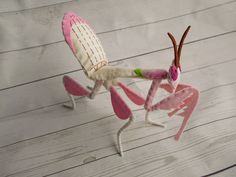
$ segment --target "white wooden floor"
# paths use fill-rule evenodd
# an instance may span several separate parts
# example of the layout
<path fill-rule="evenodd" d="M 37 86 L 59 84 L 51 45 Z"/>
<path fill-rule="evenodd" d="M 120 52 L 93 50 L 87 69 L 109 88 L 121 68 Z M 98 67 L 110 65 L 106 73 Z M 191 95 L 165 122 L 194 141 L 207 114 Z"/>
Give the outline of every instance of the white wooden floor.
<path fill-rule="evenodd" d="M 232 177 L 236 176 L 236 46 L 236 0 L 114 0 L 80 0 L 76 1 L 66 0 L 9 0 L 0 2 L 0 177 L 40 177 L 44 176 L 57 177 L 156 177 L 184 177 L 217 176 Z M 73 11 L 86 19 L 94 28 L 102 42 L 111 64 L 130 67 L 159 68 L 168 69 L 173 57 L 173 48 L 166 32 L 172 32 L 178 39 L 189 24 L 192 28 L 183 49 L 182 58 L 182 82 L 193 85 L 200 90 L 200 101 L 180 142 L 176 142 L 173 138 L 182 120 L 177 117 L 171 119 L 163 112 L 155 112 L 151 114 L 152 118 L 162 121 L 167 125 L 166 129 L 145 125 L 143 121 L 145 112 L 142 108 L 130 104 L 135 116 L 135 123 L 123 135 L 125 155 L 122 159 L 117 153 L 115 144 L 117 130 L 125 123 L 116 118 L 112 109 L 109 93 L 103 90 L 93 101 L 83 98 L 77 99 L 78 109 L 74 111 L 63 108 L 62 104 L 69 100 L 62 85 L 62 76 L 67 74 L 78 80 L 81 84 L 87 85 L 92 84 L 86 78 L 69 48 L 64 41 L 61 29 L 61 22 L 63 14 L 68 11 Z M 129 79 L 125 82 L 140 92 L 145 96 L 151 82 Z M 161 91 L 157 99 L 164 95 Z"/>

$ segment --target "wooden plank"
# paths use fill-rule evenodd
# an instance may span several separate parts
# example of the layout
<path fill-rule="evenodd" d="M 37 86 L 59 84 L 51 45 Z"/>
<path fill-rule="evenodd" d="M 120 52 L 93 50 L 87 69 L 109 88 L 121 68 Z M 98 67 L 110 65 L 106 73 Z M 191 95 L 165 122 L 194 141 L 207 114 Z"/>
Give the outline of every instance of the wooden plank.
<path fill-rule="evenodd" d="M 0 14 L 5 13 L 19 13 L 19 11 L 22 11 L 32 9 L 30 10 L 37 8 L 41 8 L 47 6 L 45 7 L 56 5 L 63 3 L 65 3 L 70 1 L 72 0 L 49 0 L 51 1 L 43 0 L 40 1 L 36 0 L 29 0 L 31 1 L 25 0 L 8 0 L 6 1 L 1 1 L 0 12 Z"/>
<path fill-rule="evenodd" d="M 215 177 L 230 177 L 235 176 L 236 172 L 236 165 L 233 166 L 227 167 L 223 169 L 222 169 L 219 171 L 218 171 L 215 173 L 211 175 L 208 176 Z"/>
<path fill-rule="evenodd" d="M 123 135 L 124 148 L 126 152 L 124 158 L 120 158 L 117 154 L 114 145 L 116 132 L 124 122 L 117 119 L 113 116 L 107 117 L 100 120 L 74 127 L 58 132 L 0 148 L 1 176 L 7 175 L 20 177 L 23 176 L 42 176 L 69 168 L 79 166 L 73 170 L 68 170 L 67 175 L 59 174 L 65 176 L 83 173 L 83 176 L 90 176 L 102 175 L 106 176 L 108 171 L 110 176 L 114 175 L 118 169 L 123 176 L 127 175 L 135 170 L 135 166 L 127 167 L 125 162 L 138 161 L 142 159 L 149 162 L 145 168 L 140 169 L 139 173 L 147 171 L 147 166 L 153 167 L 158 166 L 159 161 L 170 154 L 175 157 L 173 163 L 168 164 L 169 166 L 157 168 L 164 177 L 168 175 L 164 172 L 174 173 L 173 169 L 180 170 L 185 167 L 203 168 L 205 164 L 201 161 L 208 163 L 209 168 L 195 171 L 208 173 L 218 168 L 230 164 L 236 157 L 232 153 L 235 149 L 235 128 L 236 118 L 235 120 L 236 111 L 232 105 L 235 105 L 235 95 L 232 95 L 232 91 L 236 89 L 236 84 L 218 87 L 215 87 L 210 90 L 201 91 L 201 101 L 188 126 L 180 142 L 175 142 L 172 137 L 176 132 L 180 123 L 181 119 L 169 119 L 165 116 L 159 118 L 160 121 L 165 121 L 167 128 L 165 129 L 149 126 L 143 124 L 144 113 L 143 110 L 135 112 L 136 120 L 134 124 Z M 88 174 L 84 173 L 84 168 L 90 168 L 94 169 Z M 94 159 L 95 162 L 86 165 L 87 159 Z M 153 154 L 157 154 L 157 158 L 151 158 Z M 212 164 L 212 155 L 215 159 Z M 101 168 L 101 164 L 107 164 Z M 119 167 L 123 164 L 124 168 Z M 192 171 L 183 171 L 187 173 Z M 218 93 L 222 94 L 218 97 Z M 220 158 L 224 160 L 216 160 Z M 121 170 L 128 168 L 128 170 Z M 207 149 L 212 151 L 206 151 Z"/>
<path fill-rule="evenodd" d="M 34 83 L 27 85 L 6 90 L 0 92 L 0 103 L 1 107 L 0 116 L 2 117 L 16 114 L 36 109 L 43 108 L 50 105 L 55 104 L 59 104 L 63 102 L 68 100 L 67 96 L 65 92 L 61 81 L 62 77 L 59 76 L 54 78 Z M 226 62 L 232 60 L 235 56 L 235 52 L 231 46 L 236 45 L 234 38 L 235 34 L 229 34 L 221 37 L 210 39 L 196 43 L 189 44 L 184 46 L 184 50 L 182 58 L 183 67 L 183 71 L 187 70 L 193 70 L 198 68 L 207 67 L 216 63 Z M 169 49 L 164 51 L 134 58 L 123 62 L 117 62 L 121 66 L 132 67 L 136 67 L 153 68 L 156 64 L 157 68 L 164 68 L 168 69 L 169 64 L 172 57 L 173 49 Z M 77 72 L 70 75 L 84 85 L 92 84 L 86 78 L 82 72 Z M 228 72 L 229 71 L 224 67 L 226 80 L 228 79 L 234 81 L 234 75 Z M 195 79 L 195 82 L 189 79 L 186 81 L 184 77 L 183 82 L 188 82 L 193 84 L 197 84 Z M 219 70 L 215 74 L 217 75 L 222 72 L 219 65 Z M 199 75 L 193 78 L 203 77 L 200 73 Z M 220 80 L 219 84 L 223 82 L 225 80 Z M 227 50 L 224 49 L 227 47 Z M 211 78 L 208 79 L 212 80 Z"/>
<path fill-rule="evenodd" d="M 98 1 L 94 1 L 80 0 L 53 6 L 30 10 L 19 12 L 21 13 L 1 14 L 1 20 L 7 28 L 1 32 L 4 36 L 2 43 L 0 47 L 0 51 L 16 50 L 29 47 L 55 42 L 63 39 L 61 32 L 61 20 L 64 13 L 68 11 L 73 11 L 77 12 L 88 20 L 95 28 L 97 32 L 101 32 L 118 28 L 136 25 L 142 23 L 155 21 L 191 12 L 193 8 L 197 10 L 221 4 L 231 2 L 228 0 L 217 0 L 214 2 L 200 0 L 197 7 L 193 1 L 185 0 L 181 2 L 185 4 L 185 7 L 179 6 L 177 2 L 161 0 L 158 3 L 152 0 L 144 1 L 127 0 L 113 1 L 108 0 Z M 169 10 L 163 10 L 163 7 L 169 7 Z M 19 33 L 21 35 L 14 36 Z M 14 37 L 14 41 L 12 41 L 12 37 Z M 13 29 L 9 30 L 11 26 Z M 127 16 L 124 18 L 124 14 Z M 36 31 L 37 35 L 34 35 Z"/>
<path fill-rule="evenodd" d="M 201 176 L 208 172 L 216 170 L 223 166 L 234 163 L 236 158 L 235 152 L 236 146 L 235 131 L 236 119 L 232 118 L 221 122 L 221 121 L 207 125 L 185 132 L 192 138 L 187 141 L 184 141 L 180 143 L 174 144 L 172 140 L 168 139 L 135 149 L 126 154 L 127 156 L 123 159 L 117 156 L 111 156 L 86 165 L 84 165 L 51 175 L 46 176 L 65 176 L 70 177 L 80 175 L 84 177 L 89 176 L 97 177 L 102 176 L 106 177 L 111 176 L 123 177 L 127 176 L 134 177 L 134 176 L 151 177 L 155 176 L 157 177 L 168 176 L 172 177 L 177 176 Z M 207 132 L 207 135 L 199 135 L 199 132 Z"/>
<path fill-rule="evenodd" d="M 74 112 L 63 108 L 59 105 L 67 99 L 61 86 L 61 76 L 63 72 L 45 71 L 48 75 L 27 77 L 26 83 L 21 81 L 14 85 L 11 79 L 12 71 L 5 75 L 9 82 L 9 86 L 0 91 L 0 106 L 3 110 L 0 122 L 0 176 L 13 176 L 21 177 L 32 176 L 36 177 L 47 176 L 104 176 L 128 176 L 132 177 L 137 176 L 147 177 L 160 176 L 202 176 L 232 166 L 236 160 L 236 132 L 235 127 L 236 123 L 235 94 L 236 84 L 234 70 L 236 63 L 235 55 L 232 49 L 235 44 L 235 28 L 229 25 L 234 19 L 226 15 L 218 18 L 218 23 L 214 22 L 212 27 L 212 18 L 226 11 L 221 7 L 211 15 L 207 14 L 203 19 L 197 12 L 190 21 L 197 21 L 194 25 L 202 26 L 207 30 L 205 34 L 204 29 L 188 40 L 188 45 L 185 46 L 183 56 L 183 65 L 184 71 L 182 78 L 185 83 L 190 83 L 201 89 L 201 98 L 200 103 L 193 115 L 181 142 L 177 143 L 173 140 L 173 136 L 177 131 L 182 119 L 168 119 L 164 112 L 156 112 L 151 115 L 153 119 L 157 118 L 169 126 L 165 129 L 143 125 L 144 111 L 136 106 L 131 106 L 136 118 L 135 123 L 124 133 L 123 138 L 125 153 L 125 157 L 121 158 L 116 154 L 116 150 L 114 145 L 117 131 L 124 122 L 119 120 L 114 115 L 110 103 L 109 93 L 105 92 L 101 94 L 94 100 L 78 99 L 79 109 Z M 118 50 L 121 54 L 114 50 L 111 54 L 126 60 L 113 59 L 115 65 L 133 67 L 141 66 L 150 68 L 157 65 L 157 58 L 162 58 L 158 63 L 158 67 L 166 69 L 174 52 L 167 49 L 156 52 L 152 52 L 163 48 L 145 47 L 142 43 L 131 47 L 127 45 L 129 41 L 126 33 L 131 34 L 133 30 L 136 34 L 130 37 L 135 37 L 139 34 L 147 34 L 152 38 L 156 28 L 150 27 L 154 24 L 124 29 L 124 34 L 119 31 L 101 34 L 107 39 L 116 38 L 115 44 L 123 47 Z M 129 80 L 125 81 L 145 95 L 149 85 L 146 81 Z M 81 74 L 81 72 L 72 72 L 72 76 L 82 81 L 84 85 L 89 84 Z M 132 41 L 132 43 L 143 41 L 149 42 L 154 45 L 159 44 L 152 39 L 147 39 L 140 37 Z M 234 171 L 229 170 L 221 175 L 233 175 Z M 164 48 L 168 47 L 167 43 L 159 42 Z M 180 35 L 181 28 L 177 28 L 175 33 Z M 232 14 L 233 8 L 228 8 L 228 14 Z M 172 19 L 168 22 L 178 23 L 180 21 Z M 128 58 L 130 54 L 140 56 L 133 58 Z M 161 28 L 173 26 L 165 23 Z M 164 96 L 163 92 L 155 98 L 160 98 Z M 13 116 L 9 115 L 17 114 L 23 111 L 26 113 Z M 187 23 L 188 19 L 180 17 Z M 107 46 L 113 49 L 115 45 Z M 30 62 L 26 68 L 32 66 Z M 44 48 L 40 52 L 44 54 Z M 5 70 L 9 67 L 1 67 Z M 52 79 L 44 79 L 49 76 Z M 226 34 L 217 35 L 222 32 Z M 215 34 L 215 38 L 210 37 Z M 227 32 L 230 28 L 231 32 Z"/>
<path fill-rule="evenodd" d="M 232 3 L 221 7 L 218 7 L 201 12 L 191 16 L 185 16 L 144 26 L 140 26 L 109 33 L 99 35 L 103 43 L 105 50 L 110 61 L 113 61 L 133 56 L 166 48 L 172 46 L 166 34 L 169 29 L 174 32 L 176 36 L 181 36 L 186 26 L 190 24 L 193 26 L 191 33 L 188 37 L 187 41 L 194 41 L 203 38 L 216 35 L 230 31 L 235 30 L 235 23 L 228 22 L 236 17 L 236 12 L 229 9 L 236 8 L 236 3 Z M 4 89 L 46 78 L 81 69 L 80 65 L 77 62 L 68 47 L 64 42 L 55 43 L 51 45 L 46 45 L 21 51 L 17 51 L 8 53 L 2 53 L 0 63 L 0 89 Z M 50 32 L 50 30 L 58 31 L 58 38 L 62 39 L 61 27 L 55 25 L 49 29 L 43 30 L 39 28 L 37 31 L 46 31 L 49 36 L 43 37 L 38 34 L 35 36 L 41 40 L 46 39 L 56 32 Z M 210 19 L 218 12 L 221 14 L 221 18 L 224 24 L 224 28 L 218 26 L 218 18 Z M 96 27 L 96 23 L 100 21 L 91 19 L 91 23 Z M 133 25 L 128 22 L 134 22 L 130 18 L 126 24 L 128 26 Z M 32 30 L 32 25 L 28 25 L 29 29 Z M 206 20 L 211 20 L 211 26 Z M 21 42 L 21 45 L 26 43 L 24 37 L 24 42 Z M 18 43 L 14 41 L 11 42 L 15 45 Z M 155 18 L 160 14 L 157 12 Z M 115 16 L 109 17 L 110 18 L 115 18 L 117 20 Z M 142 21 L 139 23 L 144 23 L 147 21 Z M 125 24 L 119 26 L 120 29 Z M 60 25 L 59 20 L 56 24 Z M 106 29 L 108 29 L 108 25 L 106 25 Z M 7 44 L 12 43 L 8 41 Z M 114 15 L 118 15 L 115 12 Z M 137 15 L 135 12 L 133 15 Z M 180 24 L 177 27 L 176 24 Z M 58 27 L 55 30 L 54 27 Z M 20 35 L 22 38 L 24 35 Z M 40 12 L 42 14 L 46 14 L 41 12 Z"/>
<path fill-rule="evenodd" d="M 113 115 L 113 111 L 110 104 L 110 97 L 108 93 L 97 96 L 99 97 L 92 101 L 79 100 L 78 104 L 78 108 L 75 112 L 62 108 L 60 105 L 43 109 L 14 117 L 11 117 L 1 120 L 0 129 L 0 140 L 1 146 L 14 143 L 22 140 L 31 138 L 50 133 L 78 125 L 81 125 L 101 119 L 108 116 Z M 210 78 L 211 76 L 206 77 L 207 74 L 204 72 L 207 70 L 215 71 L 215 73 L 220 72 L 216 70 L 223 70 L 220 68 L 225 68 L 229 69 L 229 65 L 233 67 L 235 62 L 231 62 L 223 65 L 211 67 L 194 72 L 187 76 L 184 76 L 186 80 L 191 80 L 191 78 L 199 78 L 195 84 L 199 84 L 198 88 L 202 90 L 206 90 L 228 84 L 230 88 L 231 85 L 235 83 L 235 76 L 228 80 L 227 79 L 223 82 L 218 82 L 218 80 L 216 79 L 227 78 L 227 72 L 223 72 L 223 76 L 220 78 Z M 138 89 L 147 90 L 148 84 L 142 82 L 140 83 L 136 83 Z M 234 89 L 229 89 L 228 92 L 228 96 L 225 95 L 223 98 L 228 99 L 233 96 Z M 214 99 L 214 95 L 208 98 L 210 103 L 215 105 Z M 204 101 L 204 106 L 208 107 L 206 101 Z M 231 104 L 229 104 L 229 110 L 233 109 L 232 108 Z M 131 103 L 131 108 L 136 109 Z M 103 104 L 96 104 L 100 102 L 103 102 Z M 221 99 L 222 103 L 225 99 Z M 94 111 L 89 111 L 91 109 Z M 198 109 L 202 109 L 201 107 Z"/>

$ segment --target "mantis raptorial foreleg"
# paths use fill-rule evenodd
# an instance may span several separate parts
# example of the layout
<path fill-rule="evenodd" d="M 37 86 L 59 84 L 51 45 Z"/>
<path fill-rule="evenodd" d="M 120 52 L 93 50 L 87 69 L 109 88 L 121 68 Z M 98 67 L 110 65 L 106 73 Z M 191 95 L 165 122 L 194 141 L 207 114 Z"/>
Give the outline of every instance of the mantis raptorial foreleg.
<path fill-rule="evenodd" d="M 175 136 L 175 139 L 178 140 L 183 132 L 189 119 L 189 118 L 193 111 L 197 103 L 199 97 L 199 93 L 197 89 L 193 88 L 190 86 L 179 84 L 176 89 L 174 93 L 169 96 L 161 101 L 151 106 L 149 104 L 145 107 L 147 111 L 148 112 L 156 110 L 171 110 L 171 112 L 167 115 L 172 116 L 180 110 L 183 109 L 183 112 L 182 112 L 176 115 L 178 115 L 184 117 L 182 124 L 180 128 Z M 171 92 L 171 89 L 169 85 L 162 85 L 159 87 L 163 88 L 169 92 Z M 155 94 L 156 89 L 155 88 L 157 87 L 153 87 L 153 91 L 150 91 L 152 95 Z"/>

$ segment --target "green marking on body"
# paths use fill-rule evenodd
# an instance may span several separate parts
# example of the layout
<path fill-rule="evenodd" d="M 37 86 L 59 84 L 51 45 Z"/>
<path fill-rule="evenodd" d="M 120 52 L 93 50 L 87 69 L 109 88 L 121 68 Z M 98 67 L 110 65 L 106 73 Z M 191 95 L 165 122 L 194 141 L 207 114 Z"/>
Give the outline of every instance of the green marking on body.
<path fill-rule="evenodd" d="M 140 77 L 143 77 L 142 72 L 143 71 L 139 68 L 138 68 L 134 70 L 135 74 Z"/>

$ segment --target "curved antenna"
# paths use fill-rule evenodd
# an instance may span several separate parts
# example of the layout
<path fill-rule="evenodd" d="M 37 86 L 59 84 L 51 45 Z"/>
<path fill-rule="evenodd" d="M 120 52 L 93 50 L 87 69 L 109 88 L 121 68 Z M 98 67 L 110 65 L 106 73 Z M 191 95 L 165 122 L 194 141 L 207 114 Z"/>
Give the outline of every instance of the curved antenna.
<path fill-rule="evenodd" d="M 176 67 L 179 67 L 179 55 L 178 54 L 176 41 L 172 34 L 171 33 L 167 33 L 171 40 L 174 48 L 174 63 Z"/>
<path fill-rule="evenodd" d="M 190 30 L 191 26 L 188 26 L 184 33 L 183 33 L 180 43 L 178 47 L 178 57 L 180 61 L 181 52 L 184 41 L 187 35 L 189 30 Z M 178 62 L 179 62 L 179 61 L 178 60 Z"/>

